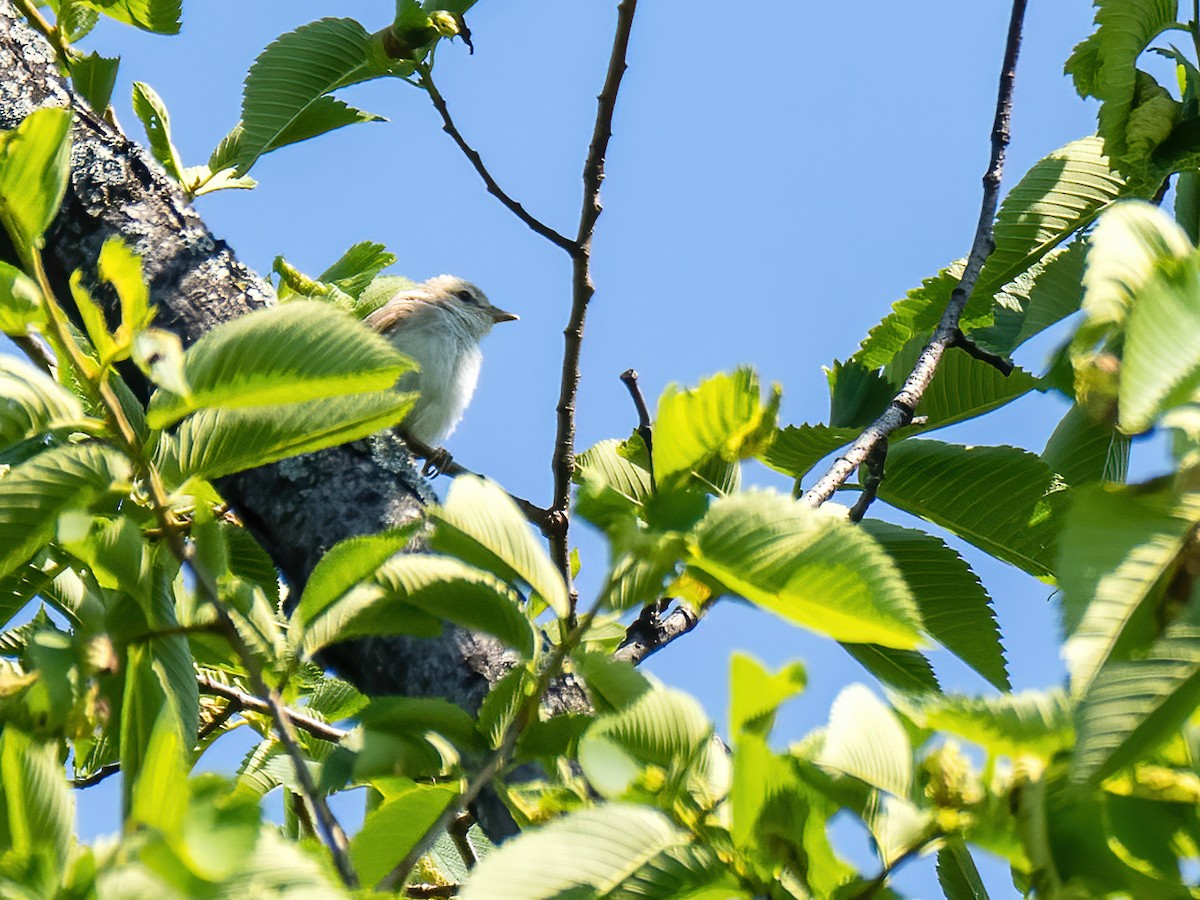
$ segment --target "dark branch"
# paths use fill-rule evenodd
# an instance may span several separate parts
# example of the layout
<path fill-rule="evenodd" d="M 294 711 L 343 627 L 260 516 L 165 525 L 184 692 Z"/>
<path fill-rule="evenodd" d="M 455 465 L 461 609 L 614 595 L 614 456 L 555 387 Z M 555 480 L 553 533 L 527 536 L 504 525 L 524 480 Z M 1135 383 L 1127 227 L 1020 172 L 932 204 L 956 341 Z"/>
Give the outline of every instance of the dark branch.
<path fill-rule="evenodd" d="M 577 394 L 580 377 L 580 356 L 587 308 L 595 289 L 591 274 L 591 246 L 596 224 L 602 210 L 600 192 L 617 97 L 626 66 L 626 58 L 637 0 L 621 0 L 617 10 L 617 24 L 604 85 L 599 95 L 594 129 L 583 172 L 584 195 L 577 238 L 573 246 L 572 307 L 568 323 L 564 331 L 564 350 L 557 415 L 556 437 L 551 467 L 554 475 L 554 487 L 551 510 L 560 514 L 559 523 L 550 537 L 551 553 L 566 582 L 571 585 L 569 553 L 569 492 L 574 469 Z M 572 589 L 572 611 L 576 594 Z"/>
<path fill-rule="evenodd" d="M 614 653 L 614 658 L 637 665 L 656 652 L 695 628 L 706 610 L 702 609 L 698 614 L 686 606 L 681 604 L 665 617 L 657 616 L 640 616 L 630 627 L 623 642 Z"/>
<path fill-rule="evenodd" d="M 955 332 L 948 346 L 959 348 L 973 358 L 992 366 L 1002 373 L 1006 377 L 1012 373 L 1014 366 L 1010 360 L 1000 355 L 989 352 L 978 345 L 959 330 Z"/>
<path fill-rule="evenodd" d="M 78 789 L 82 789 L 96 785 L 107 778 L 120 772 L 121 768 L 119 763 L 114 763 L 103 766 L 91 775 L 84 778 L 71 780 L 69 783 L 72 788 Z"/>
<path fill-rule="evenodd" d="M 864 463 L 864 467 L 866 471 L 860 496 L 850 511 L 849 520 L 856 523 L 861 521 L 870 505 L 874 502 L 877 496 L 878 489 L 884 477 L 884 467 L 888 446 L 888 438 L 883 437 L 872 447 Z"/>
<path fill-rule="evenodd" d="M 204 693 L 225 698 L 247 710 L 270 716 L 272 712 L 270 704 L 265 700 L 201 674 L 197 678 L 200 689 Z M 308 732 L 321 739 L 335 743 L 340 742 L 349 732 L 293 710 L 287 709 L 285 713 L 288 720 L 296 727 Z"/>
<path fill-rule="evenodd" d="M 426 67 L 419 71 L 419 84 L 427 91 L 434 106 L 443 120 L 443 129 L 455 142 L 484 182 L 488 191 L 533 231 L 573 255 L 576 249 L 576 243 L 535 217 L 500 187 L 485 165 L 480 154 L 467 143 L 452 118 L 445 100 L 432 80 L 431 71 Z"/>
<path fill-rule="evenodd" d="M 462 475 L 476 475 L 478 474 L 454 461 L 450 456 L 437 448 L 433 448 L 416 438 L 406 433 L 403 438 L 413 455 L 418 458 L 428 460 L 438 460 L 436 468 L 437 473 L 456 477 Z M 530 523 L 536 525 L 545 535 L 548 531 L 548 511 L 517 495 L 506 492 Z M 445 461 L 441 462 L 443 454 Z"/>
<path fill-rule="evenodd" d="M 652 442 L 653 438 L 650 414 L 644 396 L 641 391 L 636 370 L 629 368 L 619 377 L 627 389 L 633 401 L 638 417 L 637 431 L 646 447 L 647 451 L 652 461 Z M 651 467 L 651 478 L 653 478 L 653 471 Z"/>
<path fill-rule="evenodd" d="M 984 262 L 994 248 L 993 223 L 999 199 L 1000 183 L 1008 141 L 1016 63 L 1019 51 L 1026 0 L 1014 0 L 1012 8 L 991 136 L 991 156 L 983 181 L 983 198 L 973 244 L 962 276 L 930 341 L 923 350 L 914 367 L 894 401 L 803 496 L 802 501 L 813 507 L 822 505 L 868 456 L 875 444 L 912 420 L 912 415 L 933 378 L 945 351 L 953 342 L 962 312 L 973 290 Z"/>

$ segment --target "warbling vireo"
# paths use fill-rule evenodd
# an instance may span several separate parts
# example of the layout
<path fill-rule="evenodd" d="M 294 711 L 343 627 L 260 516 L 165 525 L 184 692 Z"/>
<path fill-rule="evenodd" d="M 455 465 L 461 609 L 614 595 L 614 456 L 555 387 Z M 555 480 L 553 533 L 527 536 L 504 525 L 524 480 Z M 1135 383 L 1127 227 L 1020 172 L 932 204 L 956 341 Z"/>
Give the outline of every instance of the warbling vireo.
<path fill-rule="evenodd" d="M 420 390 L 419 398 L 400 429 L 417 451 L 429 457 L 426 474 L 444 469 L 451 457 L 437 445 L 452 433 L 462 416 L 476 387 L 482 360 L 479 343 L 496 323 L 517 320 L 518 316 L 492 305 L 479 287 L 455 276 L 440 275 L 398 293 L 364 319 L 366 324 L 390 340 L 397 349 L 416 360 L 421 371 L 403 376 L 397 386 L 401 390 Z"/>

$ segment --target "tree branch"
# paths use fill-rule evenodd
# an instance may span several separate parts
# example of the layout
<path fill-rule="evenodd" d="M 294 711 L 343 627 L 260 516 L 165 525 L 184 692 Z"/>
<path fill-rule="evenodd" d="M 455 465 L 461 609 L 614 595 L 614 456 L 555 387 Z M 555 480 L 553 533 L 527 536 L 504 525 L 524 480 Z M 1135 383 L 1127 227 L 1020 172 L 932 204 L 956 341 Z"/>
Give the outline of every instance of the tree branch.
<path fill-rule="evenodd" d="M 614 659 L 637 665 L 675 640 L 694 629 L 707 610 L 703 607 L 699 612 L 695 612 L 681 603 L 665 617 L 656 616 L 654 622 L 647 622 L 641 616 L 627 630 L 625 639 L 613 655 Z"/>
<path fill-rule="evenodd" d="M 626 387 L 634 404 L 638 417 L 638 422 L 636 430 L 645 445 L 651 461 L 650 475 L 653 483 L 652 444 L 653 438 L 651 418 L 644 396 L 641 391 L 636 370 L 629 368 L 619 377 Z"/>
<path fill-rule="evenodd" d="M 991 136 L 991 156 L 983 181 L 983 197 L 974 239 L 964 272 L 934 332 L 900 391 L 889 406 L 802 497 L 803 502 L 815 508 L 823 504 L 868 456 L 875 445 L 894 431 L 910 423 L 914 412 L 934 376 L 945 350 L 954 342 L 962 312 L 973 290 L 984 262 L 994 248 L 993 223 L 998 204 L 1000 184 L 1009 132 L 1016 63 L 1019 51 L 1026 0 L 1014 0 L 1012 8 Z"/>
<path fill-rule="evenodd" d="M 231 714 L 240 708 L 269 716 L 272 711 L 270 705 L 261 698 L 220 682 L 206 675 L 198 674 L 197 679 L 201 691 L 207 694 L 224 698 L 231 702 Z M 323 740 L 337 743 L 347 736 L 348 732 L 317 719 L 284 707 L 285 717 L 295 726 Z"/>
<path fill-rule="evenodd" d="M 594 285 L 591 274 L 591 246 L 596 223 L 602 211 L 600 192 L 616 102 L 623 75 L 627 68 L 626 58 L 637 0 L 621 0 L 617 9 L 617 25 L 604 84 L 598 98 L 597 115 L 583 173 L 584 195 L 577 237 L 571 250 L 573 264 L 571 313 L 564 334 L 564 350 L 557 415 L 556 439 L 551 465 L 554 477 L 554 487 L 551 511 L 557 514 L 551 521 L 553 532 L 550 538 L 551 553 L 567 584 L 571 585 L 569 553 L 569 495 L 574 466 L 576 421 L 576 402 L 580 377 L 580 357 L 587 307 L 594 293 Z M 573 612 L 576 595 L 571 589 Z"/>
<path fill-rule="evenodd" d="M 425 89 L 443 121 L 443 129 L 454 141 L 482 179 L 488 191 L 533 231 L 569 253 L 574 253 L 575 242 L 529 213 L 522 205 L 501 188 L 484 163 L 480 154 L 468 144 L 451 117 L 448 106 L 433 81 L 430 68 L 425 65 L 419 69 L 419 86 Z"/>

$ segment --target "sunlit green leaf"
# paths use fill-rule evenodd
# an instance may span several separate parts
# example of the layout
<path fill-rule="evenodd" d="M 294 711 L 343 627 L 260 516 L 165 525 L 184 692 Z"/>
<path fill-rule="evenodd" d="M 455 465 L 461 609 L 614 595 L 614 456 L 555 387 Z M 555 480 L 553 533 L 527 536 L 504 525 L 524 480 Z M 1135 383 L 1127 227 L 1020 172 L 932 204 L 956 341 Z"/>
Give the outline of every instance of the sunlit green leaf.
<path fill-rule="evenodd" d="M 79 0 L 83 3 L 119 21 L 153 33 L 164 34 L 179 34 L 182 0 Z"/>
<path fill-rule="evenodd" d="M 213 329 L 185 353 L 185 376 L 193 394 L 183 397 L 159 390 L 151 400 L 148 417 L 151 427 L 163 428 L 192 411 L 203 408 L 233 409 L 299 402 L 391 388 L 399 376 L 413 368 L 412 361 L 395 350 L 389 342 L 359 325 L 353 318 L 319 302 L 299 301 L 254 312 Z"/>
<path fill-rule="evenodd" d="M 137 81 L 133 83 L 132 105 L 135 113 L 145 128 L 149 142 L 151 151 L 155 158 L 176 181 L 182 182 L 184 166 L 181 158 L 172 141 L 170 119 L 165 104 L 155 90 L 144 82 Z"/>
<path fill-rule="evenodd" d="M 954 695 L 927 700 L 916 708 L 905 710 L 916 722 L 924 727 L 948 732 L 978 744 L 991 754 L 1000 754 L 1012 757 L 1028 754 L 1048 760 L 1057 752 L 1071 746 L 1074 740 L 1070 704 L 1062 691 L 1029 691 L 988 698 L 978 698 Z"/>
<path fill-rule="evenodd" d="M 53 219 L 65 194 L 69 172 L 70 128 L 72 117 L 70 110 L 59 108 L 44 108 L 32 112 L 14 131 L 0 132 L 0 223 L 8 232 L 20 255 L 27 260 Z"/>
<path fill-rule="evenodd" d="M 52 448 L 0 476 L 0 575 L 13 571 L 53 536 L 58 517 L 70 509 L 83 509 L 105 493 L 128 482 L 131 474 L 128 462 L 112 450 L 92 442 Z"/>
<path fill-rule="evenodd" d="M 354 122 L 378 119 L 326 96 L 337 89 L 391 73 L 390 61 L 373 51 L 370 36 L 357 21 L 346 18 L 323 18 L 280 36 L 260 54 L 247 75 L 242 104 L 242 134 L 237 174 L 244 174 L 263 153 L 289 142 L 313 136 Z M 288 131 L 302 136 L 287 139 Z"/>
<path fill-rule="evenodd" d="M 508 581 L 519 579 L 529 585 L 559 617 L 566 618 L 570 613 L 565 582 L 540 543 L 534 536 L 527 521 L 511 498 L 496 484 L 474 476 L 466 475 L 456 479 L 443 506 L 431 512 L 438 525 L 432 541 L 434 547 L 491 571 Z"/>
<path fill-rule="evenodd" d="M 900 797 L 907 797 L 911 787 L 912 777 L 912 753 L 908 737 L 893 711 L 864 686 L 855 684 L 843 689 L 833 704 L 822 750 L 817 760 L 822 766 L 857 778 L 874 787 Z"/>
<path fill-rule="evenodd" d="M 591 897 L 608 895 L 663 853 L 691 843 L 691 837 L 671 823 L 669 817 L 651 808 L 621 804 L 608 804 L 596 808 L 579 810 L 522 834 L 485 857 L 473 871 L 460 896 L 465 900 L 494 900 L 496 885 L 503 885 L 505 896 L 513 900 L 547 900 L 569 896 Z"/>
<path fill-rule="evenodd" d="M 716 501 L 696 530 L 696 546 L 689 564 L 717 580 L 729 591 L 792 622 L 839 640 L 912 649 L 921 643 L 921 621 L 909 589 L 892 562 L 868 535 L 853 526 L 776 494 L 753 490 Z"/>
<path fill-rule="evenodd" d="M 659 400 L 654 432 L 653 463 L 655 477 L 661 482 L 697 470 L 714 457 L 731 463 L 756 454 L 773 434 L 779 398 L 777 391 L 767 404 L 763 404 L 757 375 L 749 368 L 740 368 L 733 373 L 713 376 L 694 389 L 683 390 L 675 386 L 668 387 Z"/>
<path fill-rule="evenodd" d="M 96 113 L 103 115 L 108 108 L 115 85 L 120 58 L 102 57 L 96 51 L 73 61 L 70 65 L 71 78 L 73 87 L 88 103 Z"/>
<path fill-rule="evenodd" d="M 329 398 L 283 406 L 201 410 L 182 423 L 173 439 L 163 441 L 160 459 L 187 477 L 213 479 L 287 458 L 360 439 L 398 424 L 410 410 L 415 399 L 413 394 L 389 392 Z"/>
<path fill-rule="evenodd" d="M 452 785 L 428 785 L 413 783 L 409 788 L 392 794 L 378 807 L 368 814 L 359 833 L 353 839 L 349 847 L 350 858 L 361 879 L 367 884 L 375 884 L 397 865 L 425 834 L 449 804 L 456 799 L 458 792 Z"/>

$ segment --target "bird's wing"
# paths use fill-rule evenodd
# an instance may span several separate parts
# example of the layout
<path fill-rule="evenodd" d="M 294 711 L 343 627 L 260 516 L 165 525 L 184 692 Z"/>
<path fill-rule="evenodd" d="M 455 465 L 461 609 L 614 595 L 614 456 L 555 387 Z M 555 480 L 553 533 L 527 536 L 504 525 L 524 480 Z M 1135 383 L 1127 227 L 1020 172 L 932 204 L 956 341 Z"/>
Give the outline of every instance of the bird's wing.
<path fill-rule="evenodd" d="M 419 308 L 419 304 L 390 301 L 364 318 L 363 322 L 378 333 L 387 333 L 416 314 Z"/>

